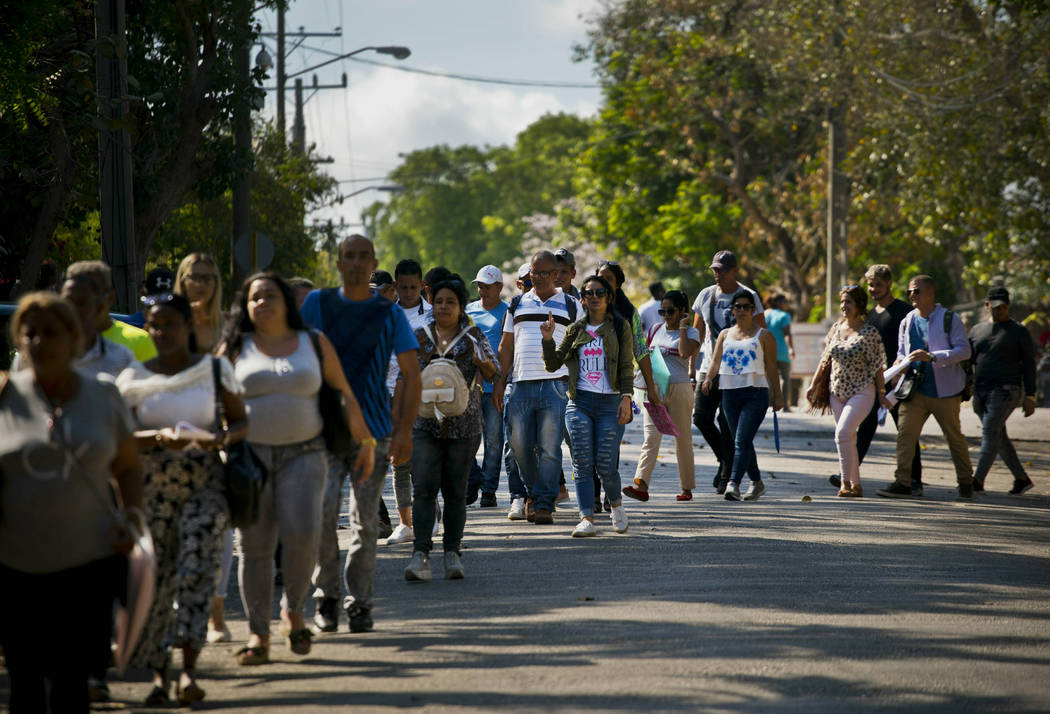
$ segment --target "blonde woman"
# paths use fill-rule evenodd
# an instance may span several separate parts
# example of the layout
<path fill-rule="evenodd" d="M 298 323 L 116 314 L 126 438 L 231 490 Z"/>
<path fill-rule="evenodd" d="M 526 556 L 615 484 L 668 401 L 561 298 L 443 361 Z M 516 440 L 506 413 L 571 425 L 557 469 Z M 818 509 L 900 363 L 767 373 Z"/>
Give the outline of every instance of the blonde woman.
<path fill-rule="evenodd" d="M 177 271 L 174 292 L 188 299 L 193 310 L 193 328 L 197 344 L 197 351 L 201 353 L 210 353 L 218 343 L 223 323 L 222 307 L 222 285 L 218 267 L 213 258 L 206 254 L 197 252 L 190 254 L 183 259 Z"/>

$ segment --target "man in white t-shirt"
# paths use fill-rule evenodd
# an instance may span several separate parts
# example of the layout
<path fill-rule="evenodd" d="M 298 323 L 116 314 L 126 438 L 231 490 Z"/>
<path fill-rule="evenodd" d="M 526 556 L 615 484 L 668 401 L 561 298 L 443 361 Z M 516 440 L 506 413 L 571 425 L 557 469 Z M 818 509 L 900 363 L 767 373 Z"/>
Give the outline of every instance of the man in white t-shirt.
<path fill-rule="evenodd" d="M 543 250 L 532 256 L 530 273 L 533 288 L 514 301 L 506 316 L 499 351 L 502 377 L 494 386 L 493 401 L 498 406 L 502 405 L 509 375 L 513 383 L 506 403 L 508 440 L 534 508 L 526 510 L 527 518 L 538 524 L 551 524 L 562 461 L 561 445 L 568 394 L 567 390 L 568 370 L 564 367 L 554 372 L 547 372 L 542 357 L 542 336 L 538 327 L 552 315 L 555 322 L 554 342 L 559 344 L 567 328 L 584 311 L 579 301 L 555 287 L 553 278 L 556 266 L 553 253 Z"/>
<path fill-rule="evenodd" d="M 715 254 L 710 267 L 715 279 L 715 284 L 703 289 L 692 304 L 693 326 L 699 330 L 701 338 L 701 365 L 696 371 L 706 375 L 719 333 L 735 323 L 732 313 L 732 296 L 742 289 L 751 293 L 756 307 L 753 320 L 758 326 L 765 327 L 762 302 L 756 291 L 737 282 L 739 267 L 735 256 L 730 250 L 721 250 Z M 696 390 L 693 421 L 719 460 L 718 470 L 713 481 L 713 486 L 719 495 L 724 492 L 732 466 L 734 450 L 733 436 L 725 417 L 721 412 L 721 392 L 716 378 L 708 395 L 704 395 L 700 389 Z"/>
<path fill-rule="evenodd" d="M 665 292 L 662 282 L 658 281 L 651 283 L 648 287 L 652 298 L 645 302 L 638 308 L 639 318 L 642 326 L 643 334 L 648 335 L 652 326 L 664 322 L 659 312 Z"/>

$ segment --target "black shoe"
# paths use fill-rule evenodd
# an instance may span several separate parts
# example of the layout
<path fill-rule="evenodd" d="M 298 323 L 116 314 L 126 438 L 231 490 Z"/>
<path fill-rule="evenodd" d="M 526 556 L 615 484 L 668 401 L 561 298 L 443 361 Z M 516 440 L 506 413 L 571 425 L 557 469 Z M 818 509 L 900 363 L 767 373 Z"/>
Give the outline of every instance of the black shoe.
<path fill-rule="evenodd" d="M 958 488 L 959 497 L 965 499 L 969 499 L 973 497 L 974 490 L 972 484 L 960 484 Z"/>
<path fill-rule="evenodd" d="M 883 497 L 894 498 L 908 498 L 912 497 L 912 490 L 909 486 L 904 486 L 895 481 L 894 481 L 882 489 L 877 489 L 876 494 Z"/>
<path fill-rule="evenodd" d="M 335 632 L 338 628 L 338 601 L 334 598 L 326 597 L 318 601 L 314 618 L 314 622 L 317 628 L 321 632 Z"/>
<path fill-rule="evenodd" d="M 605 511 L 611 513 L 612 509 L 610 501 L 607 495 L 606 495 L 603 501 Z"/>
<path fill-rule="evenodd" d="M 841 488 L 841 478 L 839 474 L 832 474 L 828 480 L 831 485 L 837 488 Z"/>
<path fill-rule="evenodd" d="M 974 480 L 973 485 L 973 492 L 984 492 L 985 490 L 984 483 Z"/>
<path fill-rule="evenodd" d="M 722 485 L 723 464 L 720 460 L 716 473 L 713 478 L 712 487 L 720 494 L 724 492 L 724 485 Z M 721 486 L 721 490 L 719 490 Z"/>
<path fill-rule="evenodd" d="M 716 493 L 720 495 L 725 494 L 727 488 L 730 481 L 730 473 L 727 468 L 722 474 L 718 483 L 716 487 Z"/>
<path fill-rule="evenodd" d="M 911 495 L 915 497 L 923 497 L 924 493 L 923 483 L 913 483 L 911 487 Z"/>
<path fill-rule="evenodd" d="M 1012 495 L 1020 495 L 1033 488 L 1034 484 L 1029 477 L 1026 480 L 1022 481 L 1015 480 L 1013 487 L 1008 493 Z"/>
<path fill-rule="evenodd" d="M 497 500 L 495 494 L 489 493 L 482 493 L 480 499 L 480 508 L 493 508 L 497 507 Z"/>
<path fill-rule="evenodd" d="M 352 605 L 345 610 L 349 621 L 349 631 L 353 633 L 372 632 L 374 624 L 369 609 L 355 605 Z"/>
<path fill-rule="evenodd" d="M 465 501 L 466 505 L 471 505 L 478 500 L 480 485 L 470 485 L 469 483 L 465 496 Z"/>

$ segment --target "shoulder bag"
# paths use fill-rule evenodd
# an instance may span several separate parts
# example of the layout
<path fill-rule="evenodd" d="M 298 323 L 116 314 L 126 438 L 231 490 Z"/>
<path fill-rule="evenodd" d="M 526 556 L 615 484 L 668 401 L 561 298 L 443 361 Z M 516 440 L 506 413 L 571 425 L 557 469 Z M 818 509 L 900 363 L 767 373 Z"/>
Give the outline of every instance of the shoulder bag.
<path fill-rule="evenodd" d="M 219 456 L 224 465 L 224 488 L 232 526 L 238 528 L 243 528 L 253 525 L 258 518 L 261 495 L 267 476 L 265 466 L 246 441 L 242 440 L 225 446 L 219 452 Z M 222 394 L 219 358 L 211 357 L 215 398 L 215 418 L 217 431 L 226 433 L 228 425 Z"/>
<path fill-rule="evenodd" d="M 317 356 L 321 371 L 321 384 L 318 395 L 319 409 L 323 420 L 322 434 L 327 450 L 335 456 L 347 458 L 352 455 L 354 448 L 354 443 L 350 432 L 346 414 L 345 400 L 342 394 L 328 384 L 324 377 L 324 359 L 316 331 L 309 330 L 310 338 Z"/>

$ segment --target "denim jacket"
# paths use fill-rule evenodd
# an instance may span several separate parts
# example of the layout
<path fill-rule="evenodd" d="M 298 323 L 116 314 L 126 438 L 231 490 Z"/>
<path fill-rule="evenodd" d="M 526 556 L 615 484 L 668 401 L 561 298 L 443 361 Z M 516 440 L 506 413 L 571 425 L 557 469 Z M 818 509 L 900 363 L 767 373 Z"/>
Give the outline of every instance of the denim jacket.
<path fill-rule="evenodd" d="M 950 335 L 946 335 L 943 328 L 945 308 L 938 303 L 928 316 L 928 345 L 912 345 L 909 334 L 910 327 L 919 311 L 913 310 L 900 322 L 897 361 L 905 361 L 910 352 L 916 349 L 925 349 L 937 358 L 935 362 L 926 364 L 927 376 L 932 375 L 935 380 L 938 398 L 952 397 L 960 394 L 965 386 L 965 373 L 959 363 L 971 357 L 971 348 L 965 327 L 957 313 L 952 316 Z"/>
<path fill-rule="evenodd" d="M 629 322 L 623 322 L 619 339 L 613 322 L 614 316 L 610 311 L 602 324 L 597 327 L 596 332 L 604 341 L 606 356 L 606 370 L 611 385 L 618 390 L 621 395 L 633 395 L 633 331 Z M 569 326 L 560 344 L 556 347 L 553 339 L 544 339 L 542 343 L 544 363 L 549 372 L 555 371 L 564 365 L 568 370 L 568 395 L 570 399 L 575 399 L 579 373 L 578 349 L 593 340 L 586 330 L 588 319 L 585 312 L 581 319 Z"/>

